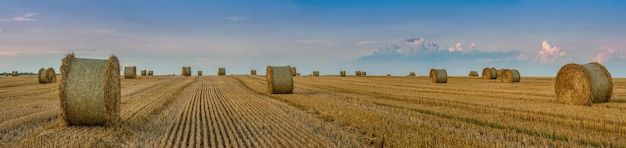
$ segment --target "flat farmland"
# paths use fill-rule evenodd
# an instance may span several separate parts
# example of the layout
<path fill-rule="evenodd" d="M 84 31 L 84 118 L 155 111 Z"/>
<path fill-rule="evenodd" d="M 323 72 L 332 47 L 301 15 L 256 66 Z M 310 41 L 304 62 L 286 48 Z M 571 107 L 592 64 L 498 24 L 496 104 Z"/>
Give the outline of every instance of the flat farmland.
<path fill-rule="evenodd" d="M 594 104 L 590 107 L 559 104 L 554 97 L 554 77 L 522 77 L 520 83 L 502 83 L 498 80 L 484 80 L 480 78 L 458 77 L 448 77 L 448 83 L 438 84 L 432 83 L 428 77 L 380 77 L 376 76 L 356 77 L 321 76 L 317 77 L 294 77 L 294 94 L 268 94 L 264 76 L 235 75 L 231 76 L 165 76 L 139 77 L 135 79 L 122 79 L 121 124 L 115 127 L 91 126 L 65 126 L 60 123 L 61 115 L 57 83 L 39 85 L 36 76 L 0 77 L 0 147 L 422 147 L 426 146 L 453 147 L 626 147 L 626 79 L 614 78 L 613 96 L 609 103 Z"/>

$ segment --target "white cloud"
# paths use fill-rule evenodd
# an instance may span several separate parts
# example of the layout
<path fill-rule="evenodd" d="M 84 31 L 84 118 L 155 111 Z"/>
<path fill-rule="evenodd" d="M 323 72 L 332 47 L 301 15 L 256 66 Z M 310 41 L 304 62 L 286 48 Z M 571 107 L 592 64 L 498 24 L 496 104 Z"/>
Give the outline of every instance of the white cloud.
<path fill-rule="evenodd" d="M 552 63 L 558 59 L 564 56 L 565 56 L 566 52 L 561 50 L 559 47 L 550 45 L 547 40 L 546 40 L 542 42 L 542 48 L 538 53 L 536 59 L 543 63 Z"/>
<path fill-rule="evenodd" d="M 369 43 L 373 43 L 375 41 L 368 40 L 364 40 L 366 41 L 360 41 L 354 44 L 360 45 L 369 44 Z"/>
<path fill-rule="evenodd" d="M 528 56 L 526 54 L 522 53 L 520 53 L 516 58 L 519 60 L 525 60 L 523 61 L 528 60 Z"/>
<path fill-rule="evenodd" d="M 108 29 L 85 29 L 86 31 L 100 33 L 113 33 L 117 32 L 116 30 Z"/>
<path fill-rule="evenodd" d="M 440 46 L 432 42 L 426 42 L 424 38 L 423 37 L 418 39 L 416 38 L 412 38 L 406 39 L 398 43 L 389 43 L 375 51 L 373 54 L 393 54 L 410 55 L 414 55 L 419 53 L 434 52 L 438 51 Z"/>
<path fill-rule="evenodd" d="M 32 13 L 27 13 L 20 16 L 14 17 L 13 16 L 13 20 L 18 21 L 34 21 L 38 20 L 31 17 L 35 16 L 39 14 L 36 12 L 30 12 Z"/>
<path fill-rule="evenodd" d="M 470 48 L 470 50 L 475 50 L 476 48 L 476 44 L 475 43 L 471 43 Z"/>
<path fill-rule="evenodd" d="M 328 46 L 334 46 L 335 44 L 335 43 L 331 41 L 319 40 L 296 40 L 296 43 L 301 44 L 322 44 Z"/>
<path fill-rule="evenodd" d="M 458 42 L 460 43 L 456 43 L 454 47 L 451 47 L 447 50 L 450 52 L 463 52 L 463 50 L 462 43 Z"/>
<path fill-rule="evenodd" d="M 607 50 L 600 53 L 595 57 L 594 61 L 599 63 L 608 62 L 610 60 L 611 56 L 611 54 L 615 52 L 615 50 L 611 48 Z"/>
<path fill-rule="evenodd" d="M 230 21 L 235 22 L 243 21 L 247 19 L 247 17 L 242 15 L 237 15 L 239 16 L 229 16 L 225 18 Z"/>

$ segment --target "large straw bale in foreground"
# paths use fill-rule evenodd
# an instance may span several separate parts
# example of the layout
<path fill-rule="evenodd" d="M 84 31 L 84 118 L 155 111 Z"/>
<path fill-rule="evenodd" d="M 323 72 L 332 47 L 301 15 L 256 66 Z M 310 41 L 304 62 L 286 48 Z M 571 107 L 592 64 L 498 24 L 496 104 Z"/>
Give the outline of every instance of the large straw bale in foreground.
<path fill-rule="evenodd" d="M 38 79 L 40 84 L 56 83 L 56 74 L 53 68 L 49 68 L 47 69 L 41 68 L 38 73 Z"/>
<path fill-rule="evenodd" d="M 447 83 L 447 71 L 444 69 L 431 69 L 430 72 L 430 78 L 433 83 Z"/>
<path fill-rule="evenodd" d="M 290 66 L 270 66 L 268 65 L 266 69 L 266 80 L 268 87 L 268 89 L 269 93 L 274 94 L 287 94 L 292 93 L 293 89 L 293 77 L 291 72 L 292 70 Z"/>
<path fill-rule="evenodd" d="M 136 67 L 134 66 L 126 66 L 124 70 L 124 78 L 129 79 L 129 78 L 133 79 L 131 78 L 136 78 Z"/>
<path fill-rule="evenodd" d="M 482 74 L 482 78 L 486 80 L 495 79 L 497 78 L 497 72 L 495 68 L 484 68 Z"/>
<path fill-rule="evenodd" d="M 186 67 L 184 66 L 183 65 L 181 75 L 184 76 L 191 76 L 191 67 L 189 66 Z"/>
<path fill-rule="evenodd" d="M 61 79 L 59 87 L 59 94 L 62 112 L 62 118 L 65 123 L 69 125 L 117 125 L 119 121 L 121 91 L 120 74 L 120 66 L 117 57 L 113 55 L 107 60 L 75 58 L 73 53 L 67 55 L 62 61 L 61 70 Z"/>
<path fill-rule="evenodd" d="M 501 82 L 510 83 L 515 83 L 519 82 L 521 77 L 519 71 L 515 69 L 503 69 L 500 76 Z"/>
<path fill-rule="evenodd" d="M 557 101 L 561 103 L 579 105 L 584 105 L 589 106 L 594 103 L 608 102 L 613 94 L 613 84 L 610 72 L 602 65 L 595 62 L 585 64 L 575 64 L 573 63 L 564 65 L 559 71 L 556 76 L 555 91 Z"/>

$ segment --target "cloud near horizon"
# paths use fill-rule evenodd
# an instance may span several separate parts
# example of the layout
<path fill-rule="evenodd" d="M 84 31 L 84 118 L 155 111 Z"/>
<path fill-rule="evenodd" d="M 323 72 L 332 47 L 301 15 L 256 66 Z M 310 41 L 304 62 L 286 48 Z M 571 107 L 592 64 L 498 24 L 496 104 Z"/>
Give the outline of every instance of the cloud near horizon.
<path fill-rule="evenodd" d="M 406 61 L 429 62 L 459 62 L 457 61 L 467 62 L 471 61 L 478 62 L 508 60 L 518 60 L 523 57 L 519 56 L 526 56 L 514 50 L 490 52 L 476 50 L 476 44 L 472 43 L 470 50 L 464 50 L 462 43 L 457 43 L 453 46 L 447 49 L 439 49 L 439 45 L 431 41 L 427 41 L 423 38 L 415 39 L 417 38 L 411 38 L 399 43 L 393 43 L 387 44 L 374 51 L 372 54 L 360 57 L 359 60 L 366 61 Z"/>
<path fill-rule="evenodd" d="M 247 17 L 242 15 L 239 15 L 235 16 L 229 16 L 225 18 L 230 21 L 235 22 L 243 21 L 247 19 Z"/>
<path fill-rule="evenodd" d="M 30 12 L 32 13 L 27 13 L 20 16 L 14 17 L 13 16 L 13 20 L 18 21 L 36 21 L 38 20 L 31 17 L 35 16 L 39 14 L 36 12 Z"/>
<path fill-rule="evenodd" d="M 566 54 L 566 52 L 561 50 L 562 49 L 556 46 L 551 46 L 546 39 L 542 43 L 542 48 L 538 53 L 536 57 L 536 59 L 540 61 L 542 63 L 552 63 L 558 60 L 564 60 L 563 58 Z"/>

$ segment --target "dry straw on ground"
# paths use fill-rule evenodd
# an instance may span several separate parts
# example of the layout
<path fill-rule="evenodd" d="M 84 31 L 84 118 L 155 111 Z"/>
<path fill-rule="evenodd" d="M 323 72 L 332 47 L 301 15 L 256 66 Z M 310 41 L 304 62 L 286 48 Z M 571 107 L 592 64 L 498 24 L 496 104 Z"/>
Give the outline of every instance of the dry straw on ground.
<path fill-rule="evenodd" d="M 256 75 L 256 70 L 251 70 L 250 73 L 250 75 Z"/>
<path fill-rule="evenodd" d="M 126 66 L 124 70 L 124 78 L 136 78 L 136 67 L 134 66 Z"/>
<path fill-rule="evenodd" d="M 40 84 L 56 83 L 56 74 L 53 68 L 49 68 L 47 69 L 41 68 L 38 73 L 38 79 Z"/>
<path fill-rule="evenodd" d="M 346 76 L 346 72 L 347 71 L 344 70 L 340 71 L 340 75 L 341 77 L 345 77 Z"/>
<path fill-rule="evenodd" d="M 415 77 L 416 76 L 415 72 L 410 72 L 408 76 L 411 77 Z"/>
<path fill-rule="evenodd" d="M 319 71 L 313 71 L 312 75 L 313 73 L 313 76 L 319 76 Z"/>
<path fill-rule="evenodd" d="M 69 125 L 118 125 L 119 119 L 121 97 L 120 66 L 117 57 L 113 55 L 107 60 L 75 58 L 73 53 L 67 55 L 62 61 L 61 70 L 61 79 L 59 87 L 59 96 L 61 105 L 63 122 Z"/>
<path fill-rule="evenodd" d="M 149 70 L 148 72 L 148 76 L 153 76 L 154 72 L 153 74 L 153 70 Z"/>
<path fill-rule="evenodd" d="M 613 94 L 613 81 L 610 72 L 602 65 L 595 62 L 585 64 L 574 64 L 574 63 L 565 65 L 560 69 L 556 76 L 555 91 L 557 101 L 561 103 L 579 105 L 585 105 L 589 106 L 594 103 L 608 102 Z"/>
<path fill-rule="evenodd" d="M 430 78 L 433 83 L 447 83 L 447 71 L 444 69 L 431 69 L 430 72 Z"/>
<path fill-rule="evenodd" d="M 497 78 L 497 70 L 496 72 L 495 68 L 484 68 L 482 72 L 482 78 L 486 80 L 495 79 Z"/>
<path fill-rule="evenodd" d="M 479 76 L 477 71 L 469 71 L 471 72 L 467 75 L 471 77 L 475 77 Z"/>
<path fill-rule="evenodd" d="M 291 67 L 291 75 L 293 76 L 297 76 L 297 71 L 296 67 Z"/>
<path fill-rule="evenodd" d="M 191 67 L 189 66 L 185 67 L 185 66 L 182 67 L 182 71 L 181 75 L 184 76 L 191 76 Z"/>
<path fill-rule="evenodd" d="M 146 70 L 141 70 L 141 76 L 146 76 L 147 75 Z"/>
<path fill-rule="evenodd" d="M 519 71 L 515 69 L 504 69 L 501 74 L 501 78 L 500 76 L 501 82 L 510 83 L 515 83 L 519 82 L 521 77 Z"/>
<path fill-rule="evenodd" d="M 198 76 L 202 76 L 202 71 L 200 69 L 197 73 Z"/>
<path fill-rule="evenodd" d="M 12 76 L 19 76 L 19 72 L 17 71 L 12 71 Z"/>
<path fill-rule="evenodd" d="M 225 68 L 219 68 L 218 71 L 218 75 L 226 75 L 226 72 Z"/>
<path fill-rule="evenodd" d="M 270 66 L 268 65 L 266 69 L 266 80 L 268 88 L 269 93 L 274 94 L 287 94 L 292 93 L 293 89 L 293 81 L 292 70 L 290 66 Z"/>

